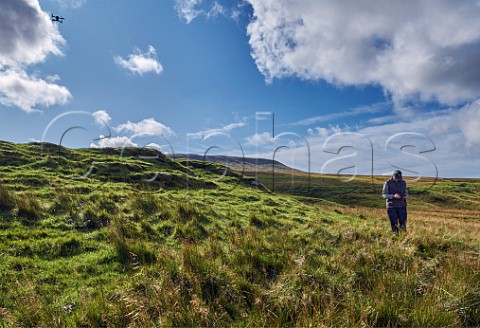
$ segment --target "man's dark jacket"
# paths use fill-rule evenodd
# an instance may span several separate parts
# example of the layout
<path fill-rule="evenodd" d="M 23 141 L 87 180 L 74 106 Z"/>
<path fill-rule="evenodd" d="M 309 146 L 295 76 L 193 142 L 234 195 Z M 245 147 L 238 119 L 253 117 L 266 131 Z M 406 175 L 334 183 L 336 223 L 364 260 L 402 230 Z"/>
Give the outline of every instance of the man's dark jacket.
<path fill-rule="evenodd" d="M 386 208 L 393 208 L 406 207 L 407 205 L 405 197 L 408 193 L 405 180 L 401 179 L 396 182 L 393 177 L 385 182 L 382 193 L 386 200 Z M 393 196 L 397 193 L 403 197 L 397 200 Z"/>

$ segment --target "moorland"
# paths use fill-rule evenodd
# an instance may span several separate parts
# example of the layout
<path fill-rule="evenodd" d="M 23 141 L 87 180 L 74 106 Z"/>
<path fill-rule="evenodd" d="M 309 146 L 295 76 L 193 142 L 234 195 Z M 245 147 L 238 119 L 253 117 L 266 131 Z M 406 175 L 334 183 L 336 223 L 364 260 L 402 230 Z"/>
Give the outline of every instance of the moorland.
<path fill-rule="evenodd" d="M 397 235 L 391 233 L 380 193 L 384 177 L 358 177 L 346 183 L 342 177 L 300 173 L 236 172 L 217 163 L 168 158 L 159 152 L 132 148 L 118 149 L 69 149 L 54 144 L 0 142 L 0 326 L 88 327 L 157 326 L 364 326 L 479 326 L 480 320 L 480 179 L 423 179 L 410 183 L 408 233 Z"/>

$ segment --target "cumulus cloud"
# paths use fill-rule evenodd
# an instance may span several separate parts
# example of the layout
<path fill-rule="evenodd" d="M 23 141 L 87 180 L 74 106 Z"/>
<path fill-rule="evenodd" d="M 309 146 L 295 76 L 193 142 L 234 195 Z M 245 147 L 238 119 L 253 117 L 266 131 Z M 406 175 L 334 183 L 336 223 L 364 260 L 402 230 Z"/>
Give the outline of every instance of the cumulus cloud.
<path fill-rule="evenodd" d="M 89 147 L 96 148 L 101 148 L 110 147 L 114 148 L 131 147 L 138 147 L 138 144 L 134 140 L 137 138 L 153 136 L 156 137 L 160 136 L 165 137 L 174 135 L 173 130 L 166 126 L 158 122 L 154 118 L 149 118 L 136 123 L 128 121 L 112 129 L 118 133 L 123 133 L 128 135 L 121 135 L 113 137 L 105 137 L 104 135 L 100 135 L 96 143 L 91 143 Z M 98 110 L 91 115 L 97 125 L 102 126 L 109 123 L 112 119 L 106 110 Z M 150 143 L 145 147 L 154 149 L 161 150 L 161 146 L 154 143 Z"/>
<path fill-rule="evenodd" d="M 90 145 L 91 148 L 113 148 L 134 147 L 138 147 L 138 145 L 133 142 L 129 137 L 125 136 L 121 136 L 106 138 L 102 136 L 101 135 L 98 141 L 98 144 L 92 143 Z"/>
<path fill-rule="evenodd" d="M 141 121 L 137 123 L 127 121 L 127 123 L 121 124 L 114 129 L 118 132 L 127 132 L 139 137 L 144 136 L 165 136 L 163 137 L 174 135 L 174 133 L 172 129 L 165 125 L 156 121 L 154 118 L 149 118 Z"/>
<path fill-rule="evenodd" d="M 127 69 L 133 73 L 141 75 L 152 72 L 158 74 L 162 73 L 163 69 L 162 65 L 158 60 L 156 54 L 156 50 L 153 46 L 149 45 L 148 49 L 144 54 L 138 49 L 135 50 L 135 53 L 127 55 L 127 60 L 119 56 L 114 56 L 114 62 L 121 67 Z"/>
<path fill-rule="evenodd" d="M 138 147 L 138 144 L 133 140 L 137 138 L 153 136 L 156 137 L 160 136 L 165 137 L 174 135 L 173 130 L 166 126 L 158 122 L 154 118 L 149 118 L 136 123 L 128 121 L 112 129 L 119 133 L 123 133 L 128 135 L 121 135 L 113 137 L 106 137 L 102 135 L 99 136 L 97 143 L 91 143 L 89 147 L 96 148 L 100 148 L 111 147 L 115 148 L 130 147 Z M 109 123 L 112 119 L 106 110 L 98 110 L 92 114 L 96 124 L 102 126 Z M 161 150 L 161 146 L 154 143 L 150 143 L 145 147 L 154 149 Z"/>
<path fill-rule="evenodd" d="M 106 124 L 108 125 L 111 120 L 111 116 L 104 110 L 99 110 L 95 112 L 92 115 L 94 118 L 96 124 L 100 126 L 102 126 Z"/>
<path fill-rule="evenodd" d="M 437 0 L 434 5 L 429 1 L 402 2 L 389 0 L 379 2 L 322 0 L 246 0 L 252 5 L 254 17 L 247 29 L 253 57 L 258 68 L 269 83 L 276 78 L 297 77 L 307 80 L 323 80 L 340 86 L 373 84 L 381 86 L 399 106 L 406 101 L 436 101 L 446 104 L 461 104 L 478 98 L 480 87 L 480 33 L 478 26 L 480 7 L 476 1 L 454 2 L 447 0 Z"/>
<path fill-rule="evenodd" d="M 59 104 L 61 105 L 66 104 L 71 97 L 71 95 L 67 88 L 51 83 L 34 76 L 30 76 L 24 71 L 20 69 L 9 69 L 5 70 L 0 70 L 0 103 L 6 106 L 15 106 L 27 112 L 32 112 L 37 110 L 35 108 L 38 104 L 46 107 Z"/>
<path fill-rule="evenodd" d="M 473 103 L 466 106 L 457 113 L 458 122 L 459 126 L 465 137 L 466 141 L 466 146 L 470 148 L 474 145 L 480 146 L 480 100 Z"/>
<path fill-rule="evenodd" d="M 61 46 L 66 42 L 58 31 L 57 27 L 50 21 L 50 16 L 41 10 L 38 0 L 3 0 L 1 4 L 0 17 L 0 103 L 7 106 L 15 106 L 27 112 L 34 111 L 36 106 L 50 106 L 58 104 L 64 104 L 72 97 L 67 88 L 54 83 L 59 77 L 53 76 L 43 79 L 37 76 L 29 75 L 26 70 L 27 66 L 33 65 L 44 61 L 48 55 L 62 55 Z"/>
<path fill-rule="evenodd" d="M 246 145 L 251 146 L 255 146 L 257 147 L 266 145 L 271 144 L 275 141 L 271 134 L 267 132 L 262 132 L 264 133 L 257 133 L 253 135 L 246 138 L 245 137 Z"/>
<path fill-rule="evenodd" d="M 156 143 L 150 143 L 146 145 L 145 148 L 152 149 L 162 152 L 163 152 L 163 147 L 160 145 Z"/>
<path fill-rule="evenodd" d="M 60 55 L 62 54 L 60 47 L 65 41 L 56 28 L 51 22 L 49 16 L 41 10 L 38 0 L 2 0 L 0 14 L 0 66 L 14 66 L 34 64 L 43 61 L 49 54 Z"/>

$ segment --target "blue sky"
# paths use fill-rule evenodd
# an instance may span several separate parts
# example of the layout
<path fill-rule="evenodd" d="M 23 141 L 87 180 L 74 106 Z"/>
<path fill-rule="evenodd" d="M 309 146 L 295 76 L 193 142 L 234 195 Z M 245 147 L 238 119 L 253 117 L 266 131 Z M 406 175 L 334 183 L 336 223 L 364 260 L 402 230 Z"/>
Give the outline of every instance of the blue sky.
<path fill-rule="evenodd" d="M 0 139 L 21 143 L 42 140 L 72 147 L 137 146 L 157 147 L 165 152 L 187 152 L 240 155 L 271 157 L 277 148 L 276 158 L 295 167 L 316 172 L 370 174 L 374 149 L 373 174 L 387 174 L 399 167 L 412 176 L 479 177 L 480 151 L 480 58 L 480 1 L 466 1 L 461 4 L 446 0 L 413 2 L 406 4 L 398 2 L 303 0 L 185 0 L 111 1 L 89 0 L 0 0 L 0 69 Z M 66 17 L 62 24 L 50 22 L 50 13 Z"/>

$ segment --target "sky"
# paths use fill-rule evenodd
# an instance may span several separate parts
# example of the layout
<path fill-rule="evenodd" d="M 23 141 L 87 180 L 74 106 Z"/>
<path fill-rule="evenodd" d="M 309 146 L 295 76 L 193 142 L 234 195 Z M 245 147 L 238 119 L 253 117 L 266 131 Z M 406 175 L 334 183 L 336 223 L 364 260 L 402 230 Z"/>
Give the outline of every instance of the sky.
<path fill-rule="evenodd" d="M 77 0 L 0 0 L 0 139 L 20 143 L 44 141 L 71 147 L 153 147 L 167 153 L 189 153 L 273 158 L 305 171 L 327 173 L 388 175 L 399 168 L 414 181 L 427 177 L 480 177 L 480 1 L 422 0 L 415 1 L 319 0 L 149 0 L 136 1 Z M 64 17 L 63 23 L 51 21 L 51 14 Z"/>

